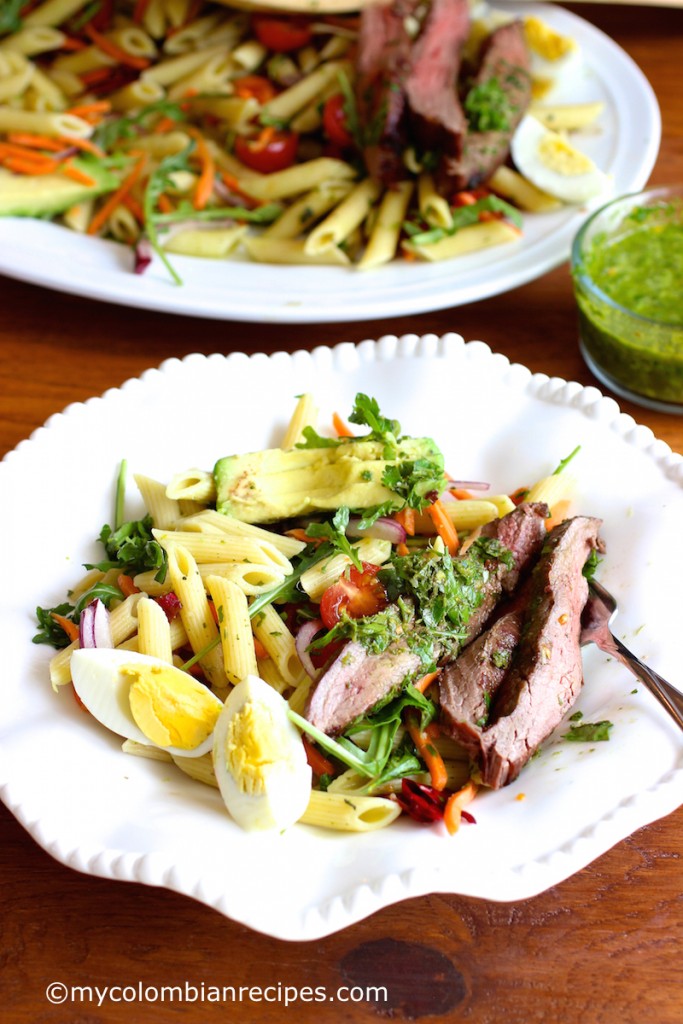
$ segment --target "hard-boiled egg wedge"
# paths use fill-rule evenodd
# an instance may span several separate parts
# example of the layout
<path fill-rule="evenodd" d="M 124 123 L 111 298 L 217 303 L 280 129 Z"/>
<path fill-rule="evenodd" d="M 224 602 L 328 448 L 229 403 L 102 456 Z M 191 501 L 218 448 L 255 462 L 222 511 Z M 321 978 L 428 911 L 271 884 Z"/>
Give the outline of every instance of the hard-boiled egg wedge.
<path fill-rule="evenodd" d="M 535 16 L 526 16 L 524 20 L 524 32 L 530 55 L 530 68 L 532 80 L 532 91 L 535 99 L 544 97 L 561 84 L 571 84 L 581 65 L 582 58 L 579 46 L 571 37 L 562 35 L 541 19 Z"/>
<path fill-rule="evenodd" d="M 159 659 L 134 652 L 104 648 L 75 650 L 71 660 L 72 681 L 77 695 L 89 712 L 103 725 L 120 736 L 145 744 L 157 746 L 173 754 L 200 756 L 212 748 L 214 726 L 224 705 L 207 687 L 187 673 Z"/>
<path fill-rule="evenodd" d="M 287 716 L 288 705 L 276 690 L 256 676 L 248 676 L 233 689 L 227 699 L 214 731 L 213 757 L 216 779 L 225 804 L 233 819 L 245 830 L 285 829 L 301 817 L 309 802 L 312 776 L 299 732 Z"/>
<path fill-rule="evenodd" d="M 526 115 L 520 123 L 512 139 L 511 154 L 517 169 L 539 189 L 567 203 L 582 203 L 605 192 L 609 185 L 609 179 L 594 163 L 590 158 L 570 144 L 564 136 L 547 128 L 532 116 Z"/>

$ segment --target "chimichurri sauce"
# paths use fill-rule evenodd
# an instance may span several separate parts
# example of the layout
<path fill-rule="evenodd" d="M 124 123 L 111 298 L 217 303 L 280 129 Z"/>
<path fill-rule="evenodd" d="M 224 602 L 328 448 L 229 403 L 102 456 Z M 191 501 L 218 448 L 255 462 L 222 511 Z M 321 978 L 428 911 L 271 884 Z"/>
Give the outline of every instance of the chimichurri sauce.
<path fill-rule="evenodd" d="M 678 204 L 634 209 L 614 236 L 596 235 L 574 270 L 576 296 L 579 309 L 581 338 L 585 353 L 597 372 L 602 371 L 607 379 L 631 392 L 668 403 L 683 404 L 683 207 Z M 604 299 L 605 295 L 621 308 L 616 308 Z"/>

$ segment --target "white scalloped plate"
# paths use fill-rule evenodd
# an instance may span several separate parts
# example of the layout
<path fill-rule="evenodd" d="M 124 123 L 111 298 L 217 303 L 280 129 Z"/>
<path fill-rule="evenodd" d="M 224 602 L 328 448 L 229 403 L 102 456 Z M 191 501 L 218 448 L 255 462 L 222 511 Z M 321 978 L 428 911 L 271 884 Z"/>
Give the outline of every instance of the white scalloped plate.
<path fill-rule="evenodd" d="M 82 236 L 47 221 L 0 217 L 0 273 L 60 291 L 130 306 L 209 318 L 284 323 L 355 321 L 405 315 L 457 306 L 507 291 L 545 274 L 568 258 L 571 241 L 586 216 L 586 207 L 566 207 L 556 213 L 526 216 L 522 241 L 445 262 L 433 264 L 397 261 L 369 273 L 336 267 L 273 266 L 236 260 L 220 261 L 172 257 L 184 283 L 177 288 L 157 259 L 143 276 L 133 275 L 131 251 L 115 242 Z M 654 91 L 636 64 L 613 40 L 584 20 L 562 8 L 542 4 L 507 3 L 505 9 L 519 14 L 532 11 L 581 44 L 585 66 L 568 82 L 558 86 L 552 102 L 602 101 L 605 105 L 596 129 L 582 134 L 579 145 L 613 180 L 614 195 L 637 191 L 646 183 L 658 154 L 662 123 Z"/>
<path fill-rule="evenodd" d="M 607 549 L 600 577 L 620 597 L 619 634 L 673 683 L 681 679 L 678 611 L 666 582 L 683 578 L 679 533 L 683 512 L 683 460 L 594 389 L 532 373 L 484 346 L 453 336 L 409 336 L 268 357 L 236 354 L 172 360 L 85 404 L 71 405 L 8 455 L 0 467 L 0 535 L 7 538 L 1 612 L 4 693 L 0 709 L 0 789 L 4 801 L 40 844 L 61 862 L 89 874 L 158 885 L 190 895 L 258 931 L 289 940 L 311 939 L 334 932 L 390 903 L 434 890 L 507 901 L 530 897 L 570 876 L 633 831 L 683 803 L 683 739 L 675 726 L 625 670 L 593 649 L 585 650 L 586 683 L 579 705 L 587 721 L 609 718 L 614 724 L 610 742 L 585 745 L 563 742 L 561 726 L 511 787 L 479 797 L 473 806 L 477 823 L 448 838 L 441 826 L 421 827 L 406 820 L 377 833 L 347 835 L 298 826 L 281 835 L 245 835 L 231 823 L 216 792 L 163 765 L 122 754 L 119 743 L 78 709 L 68 690 L 52 693 L 46 669 L 51 650 L 31 644 L 34 607 L 56 604 L 78 577 L 80 563 L 93 559 L 100 525 L 111 518 L 114 477 L 120 458 L 127 457 L 131 470 L 164 479 L 190 465 L 210 467 L 222 454 L 276 444 L 299 392 L 312 389 L 320 397 L 323 424 L 335 409 L 347 413 L 358 389 L 376 396 L 386 413 L 399 417 L 406 433 L 434 435 L 445 451 L 449 471 L 461 478 L 490 480 L 497 491 L 512 489 L 546 473 L 579 443 L 583 448 L 574 466 L 581 480 L 576 509 L 603 517 Z M 127 513 L 141 512 L 132 494 Z"/>

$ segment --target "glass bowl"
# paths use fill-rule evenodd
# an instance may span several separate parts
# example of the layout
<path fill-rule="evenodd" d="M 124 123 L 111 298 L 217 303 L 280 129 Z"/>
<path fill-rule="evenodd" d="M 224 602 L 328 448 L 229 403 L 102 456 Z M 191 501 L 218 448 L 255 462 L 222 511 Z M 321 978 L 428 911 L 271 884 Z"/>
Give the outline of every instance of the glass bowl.
<path fill-rule="evenodd" d="M 578 232 L 572 247 L 571 267 L 579 316 L 580 344 L 584 360 L 598 379 L 619 395 L 649 408 L 683 414 L 683 186 L 667 186 L 617 198 L 593 213 Z"/>

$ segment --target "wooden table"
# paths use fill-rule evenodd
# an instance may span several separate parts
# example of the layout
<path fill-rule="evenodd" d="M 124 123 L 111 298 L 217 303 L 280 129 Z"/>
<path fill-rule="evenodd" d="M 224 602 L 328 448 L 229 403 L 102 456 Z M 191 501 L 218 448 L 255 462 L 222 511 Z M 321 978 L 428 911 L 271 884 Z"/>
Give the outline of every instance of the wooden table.
<path fill-rule="evenodd" d="M 13 1024 L 62 1021 L 96 1024 L 122 1021 L 229 1020 L 372 1021 L 390 1009 L 396 1019 L 447 1019 L 482 1024 L 628 1024 L 644 1017 L 654 1024 L 679 1024 L 683 1018 L 681 859 L 683 855 L 683 810 L 640 830 L 577 875 L 534 899 L 505 905 L 447 895 L 428 896 L 395 905 L 334 936 L 314 943 L 284 943 L 260 936 L 193 901 L 169 892 L 84 877 L 57 864 L 30 839 L 5 808 L 0 806 L 0 1017 Z M 3 454 L 69 403 L 97 395 L 167 358 L 193 352 L 270 351 L 375 338 L 387 333 L 459 331 L 467 340 L 479 339 L 534 370 L 595 384 L 579 356 L 569 274 L 565 266 L 530 285 L 475 305 L 391 321 L 286 327 L 190 320 L 93 303 L 0 278 L 0 448 Z M 683 102 L 680 79 L 683 50 L 683 11 L 583 5 L 575 10 L 611 35 L 640 64 L 656 91 L 663 115 L 663 142 L 652 182 L 683 181 Z M 235 1007 L 210 1003 L 177 1005 L 113 1003 L 51 1006 L 44 997 L 46 984 L 57 979 L 69 985 L 168 984 L 256 986 L 389 985 L 390 1004 L 295 1002 L 244 1002 Z M 683 419 L 621 405 L 678 451 L 683 450 Z"/>

